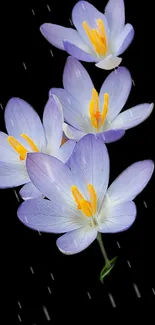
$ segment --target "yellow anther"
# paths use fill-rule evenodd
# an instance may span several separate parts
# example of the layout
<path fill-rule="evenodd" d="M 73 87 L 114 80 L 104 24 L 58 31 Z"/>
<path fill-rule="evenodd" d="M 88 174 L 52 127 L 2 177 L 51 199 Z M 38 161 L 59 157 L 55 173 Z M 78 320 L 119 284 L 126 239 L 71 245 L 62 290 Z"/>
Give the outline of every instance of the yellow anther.
<path fill-rule="evenodd" d="M 87 24 L 85 20 L 82 24 L 85 31 L 88 37 L 92 44 L 94 43 L 94 38 L 92 34 L 92 31 L 88 24 Z"/>
<path fill-rule="evenodd" d="M 97 28 L 95 29 L 91 29 L 85 20 L 82 24 L 85 31 L 88 37 L 94 48 L 95 52 L 99 55 L 106 55 L 107 51 L 107 41 L 105 29 L 103 21 L 101 19 L 97 19 Z"/>
<path fill-rule="evenodd" d="M 105 93 L 104 96 L 104 100 L 102 110 L 101 122 L 100 120 L 101 126 L 102 126 L 105 120 L 108 110 L 109 101 L 109 97 L 108 93 Z"/>
<path fill-rule="evenodd" d="M 90 203 L 93 211 L 93 214 L 95 214 L 97 209 L 97 197 L 96 192 L 94 188 L 91 184 L 87 184 L 89 185 L 87 186 L 90 199 Z"/>
<path fill-rule="evenodd" d="M 12 136 L 8 136 L 7 140 L 8 140 L 9 143 L 12 147 L 19 155 L 20 160 L 25 160 L 26 156 L 28 152 L 28 150 L 18 141 Z M 35 144 L 32 139 L 25 134 L 21 134 L 21 138 L 22 136 L 27 142 L 31 148 L 34 152 L 38 152 L 39 150 Z"/>
<path fill-rule="evenodd" d="M 25 160 L 27 153 L 28 152 L 23 145 L 19 144 L 21 143 L 19 142 L 12 136 L 8 136 L 7 141 L 8 139 L 8 142 L 17 153 L 19 154 L 20 160 Z"/>
<path fill-rule="evenodd" d="M 102 126 L 104 122 L 108 111 L 109 97 L 108 93 L 105 93 L 104 96 L 104 101 L 102 110 L 102 114 L 100 111 L 99 104 L 99 99 L 97 91 L 93 88 L 92 93 L 92 97 L 90 101 L 89 107 L 89 111 L 91 123 L 94 128 L 98 129 Z"/>
<path fill-rule="evenodd" d="M 93 127 L 98 128 L 98 124 L 101 116 L 99 108 L 99 100 L 97 91 L 93 88 L 92 92 L 92 96 L 89 107 L 89 110 L 91 122 Z"/>
<path fill-rule="evenodd" d="M 89 202 L 87 200 L 83 199 L 81 200 L 80 201 L 80 207 L 82 211 L 87 217 L 91 217 L 93 215 L 91 206 Z"/>
<path fill-rule="evenodd" d="M 78 189 L 74 184 L 71 189 L 72 194 L 76 203 L 77 203 L 77 208 L 80 209 L 81 209 L 79 202 L 82 200 L 83 200 L 83 196 L 82 195 Z"/>
<path fill-rule="evenodd" d="M 97 19 L 97 21 L 98 33 L 99 33 L 103 43 L 104 43 L 106 49 L 107 47 L 106 33 L 103 21 L 101 19 Z"/>
<path fill-rule="evenodd" d="M 31 148 L 34 152 L 39 152 L 38 148 L 37 147 L 33 141 L 29 136 L 25 134 L 21 134 L 20 136 L 24 138 L 27 142 Z"/>
<path fill-rule="evenodd" d="M 97 200 L 96 193 L 94 187 L 90 184 L 88 184 L 88 191 L 90 199 L 90 200 L 91 201 L 85 200 L 83 196 L 75 185 L 72 186 L 71 189 L 72 194 L 75 201 L 78 209 L 82 210 L 83 214 L 88 217 L 89 217 L 93 216 L 96 212 L 97 206 Z"/>

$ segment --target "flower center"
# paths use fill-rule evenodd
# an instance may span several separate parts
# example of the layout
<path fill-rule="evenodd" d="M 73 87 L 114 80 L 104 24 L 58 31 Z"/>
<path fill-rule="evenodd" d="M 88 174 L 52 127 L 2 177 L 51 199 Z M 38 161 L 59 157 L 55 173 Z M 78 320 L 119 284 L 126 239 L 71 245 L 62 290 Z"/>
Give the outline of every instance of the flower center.
<path fill-rule="evenodd" d="M 98 55 L 106 55 L 107 51 L 107 39 L 104 24 L 102 20 L 103 19 L 97 19 L 96 24 L 97 22 L 97 28 L 95 29 L 91 29 L 85 20 L 82 24 L 85 31 L 89 39 L 92 44 L 95 51 Z"/>
<path fill-rule="evenodd" d="M 96 192 L 93 186 L 94 185 L 89 184 L 88 183 L 87 188 L 89 195 L 90 200 L 85 200 L 85 199 L 76 186 L 74 184 L 71 188 L 71 191 L 74 199 L 77 204 L 77 209 L 80 209 L 83 213 L 84 215 L 88 217 L 92 217 L 96 212 L 97 208 L 97 199 Z"/>
<path fill-rule="evenodd" d="M 105 93 L 104 95 L 104 99 L 103 103 L 102 112 L 100 112 L 99 105 L 99 97 L 97 92 L 94 87 L 92 91 L 92 97 L 90 101 L 89 108 L 90 119 L 91 121 L 92 126 L 98 129 L 102 126 L 104 122 L 108 111 L 109 97 L 108 93 Z"/>
<path fill-rule="evenodd" d="M 12 147 L 19 155 L 20 160 L 25 160 L 26 156 L 28 152 L 28 150 L 18 141 L 12 136 L 8 136 L 8 139 L 7 137 L 8 142 Z M 37 147 L 33 141 L 30 137 L 27 136 L 29 135 L 23 134 L 19 135 L 24 138 L 27 142 L 31 148 L 34 152 L 38 152 L 39 151 Z"/>

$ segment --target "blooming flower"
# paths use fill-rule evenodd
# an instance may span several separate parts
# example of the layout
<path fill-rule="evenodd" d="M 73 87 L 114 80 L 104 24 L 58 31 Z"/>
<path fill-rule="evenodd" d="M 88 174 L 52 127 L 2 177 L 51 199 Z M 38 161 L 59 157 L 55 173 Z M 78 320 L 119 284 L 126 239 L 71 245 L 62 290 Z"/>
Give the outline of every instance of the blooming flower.
<path fill-rule="evenodd" d="M 149 160 L 140 161 L 133 164 L 124 171 L 111 185 L 108 189 L 109 173 L 109 159 L 106 147 L 102 140 L 91 134 L 84 137 L 77 143 L 69 160 L 69 164 L 70 168 L 59 160 L 48 155 L 40 153 L 28 154 L 27 163 L 27 169 L 31 180 L 34 184 L 49 200 L 40 198 L 26 201 L 20 206 L 17 213 L 20 220 L 27 226 L 33 229 L 45 232 L 58 233 L 66 233 L 57 239 L 57 245 L 60 251 L 66 254 L 74 254 L 80 252 L 86 248 L 96 239 L 98 232 L 105 233 L 113 233 L 122 231 L 128 229 L 134 221 L 136 216 L 136 206 L 133 200 L 144 188 L 150 179 L 153 172 L 154 166 L 153 162 Z"/>
<path fill-rule="evenodd" d="M 132 84 L 131 76 L 128 70 L 124 67 L 120 67 L 115 71 L 111 72 L 104 82 L 100 90 L 99 96 L 86 70 L 79 61 L 72 57 L 68 57 L 64 70 L 63 77 L 63 83 L 64 89 L 58 88 L 52 88 L 49 93 L 49 95 L 54 94 L 58 97 L 63 107 L 65 120 L 68 124 L 64 123 L 64 132 L 68 138 L 78 140 L 83 136 L 89 133 L 101 134 L 105 142 L 112 142 L 117 140 L 123 136 L 126 130 L 135 126 L 142 122 L 151 114 L 154 105 L 146 103 L 138 105 L 121 113 L 120 112 L 124 106 L 128 98 Z"/>
<path fill-rule="evenodd" d="M 25 163 L 28 152 L 39 152 L 39 151 L 50 154 L 60 159 L 65 163 L 69 158 L 75 145 L 75 141 L 68 141 L 61 147 L 63 118 L 62 107 L 57 97 L 54 94 L 48 101 L 45 107 L 43 115 L 43 125 L 38 115 L 32 107 L 22 99 L 16 98 L 10 99 L 5 109 L 5 115 L 4 113 L 6 127 L 8 134 L 0 132 L 0 188 L 5 188 L 14 187 L 25 184 L 23 188 L 21 189 L 20 194 L 24 199 L 35 197 L 41 194 L 34 186 L 30 180 L 27 172 Z"/>
<path fill-rule="evenodd" d="M 105 14 L 103 14 L 96 9 L 93 5 L 86 1 L 79 1 L 74 7 L 72 11 L 72 21 L 77 30 L 70 28 L 66 28 L 61 26 L 48 23 L 43 24 L 40 28 L 42 34 L 51 44 L 60 49 L 66 51 L 71 55 L 82 61 L 95 62 L 97 67 L 108 70 L 117 67 L 122 60 L 119 56 L 126 50 L 133 39 L 134 35 L 134 30 L 131 24 L 125 24 L 125 15 L 124 0 L 109 0 L 105 9 Z"/>

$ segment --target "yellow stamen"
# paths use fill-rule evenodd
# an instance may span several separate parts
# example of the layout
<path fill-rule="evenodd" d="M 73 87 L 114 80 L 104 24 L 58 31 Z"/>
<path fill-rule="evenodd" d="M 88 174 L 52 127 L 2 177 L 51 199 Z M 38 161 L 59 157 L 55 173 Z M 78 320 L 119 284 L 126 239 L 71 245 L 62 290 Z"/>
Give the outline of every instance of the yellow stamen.
<path fill-rule="evenodd" d="M 8 136 L 7 141 L 8 139 L 8 142 L 17 153 L 19 154 L 20 160 L 25 160 L 26 156 L 28 152 L 28 150 L 18 141 L 12 136 Z M 21 134 L 21 138 L 22 136 L 27 142 L 30 146 L 31 148 L 34 152 L 38 152 L 39 151 L 37 147 L 31 138 L 29 137 L 25 134 Z"/>
<path fill-rule="evenodd" d="M 108 93 L 105 93 L 104 95 L 104 99 L 102 111 L 101 122 L 100 120 L 101 126 L 102 126 L 105 120 L 108 110 L 109 101 L 109 97 Z"/>
<path fill-rule="evenodd" d="M 108 111 L 109 97 L 108 93 L 105 93 L 104 96 L 104 101 L 103 106 L 102 113 L 100 112 L 99 105 L 99 99 L 97 91 L 93 88 L 92 93 L 92 97 L 90 101 L 89 107 L 89 111 L 91 123 L 94 128 L 98 129 L 102 126 L 104 122 Z"/>
<path fill-rule="evenodd" d="M 97 128 L 99 127 L 99 123 L 101 116 L 101 114 L 99 108 L 99 99 L 97 91 L 93 88 L 92 93 L 92 97 L 90 103 L 89 110 L 91 122 L 94 127 Z"/>
<path fill-rule="evenodd" d="M 93 37 L 95 43 L 94 46 L 96 53 L 100 54 L 101 55 L 105 55 L 106 51 L 106 49 L 104 39 L 103 41 L 100 35 L 96 29 L 92 29 L 92 33 Z"/>
<path fill-rule="evenodd" d="M 72 186 L 71 189 L 72 194 L 75 201 L 78 209 L 82 210 L 82 211 L 87 217 L 91 217 L 92 215 L 96 213 L 97 205 L 97 198 L 96 193 L 94 187 L 90 184 L 88 184 L 88 191 L 90 198 L 90 202 L 86 200 L 85 200 L 83 196 L 75 185 Z"/>
<path fill-rule="evenodd" d="M 94 115 L 94 103 L 91 99 L 90 103 L 89 110 L 91 122 L 92 126 L 96 128 L 98 127 L 97 121 L 95 116 Z"/>
<path fill-rule="evenodd" d="M 105 48 L 107 48 L 107 44 L 106 35 L 104 24 L 102 20 L 100 19 L 98 19 L 97 22 L 98 31 L 100 35 L 100 36 L 102 39 L 103 44 L 104 42 Z"/>
<path fill-rule="evenodd" d="M 8 140 L 9 143 L 13 148 L 19 155 L 20 156 L 20 160 L 25 160 L 27 153 L 28 152 L 23 145 L 19 144 L 21 143 L 19 142 L 12 136 L 8 136 L 7 140 Z"/>
<path fill-rule="evenodd" d="M 21 134 L 20 136 L 24 138 L 30 146 L 33 151 L 35 152 L 39 152 L 38 148 L 37 147 L 31 138 L 29 137 L 25 134 Z"/>
<path fill-rule="evenodd" d="M 71 189 L 72 194 L 76 203 L 77 203 L 77 208 L 80 209 L 81 209 L 80 204 L 79 205 L 80 200 L 83 200 L 83 197 L 76 186 L 74 184 Z"/>
<path fill-rule="evenodd" d="M 89 202 L 86 200 L 84 199 L 80 201 L 80 207 L 82 211 L 87 217 L 91 217 L 93 213 L 92 214 L 92 209 Z"/>
<path fill-rule="evenodd" d="M 97 19 L 97 29 L 91 29 L 85 20 L 82 24 L 85 31 L 88 37 L 94 48 L 95 52 L 99 55 L 106 55 L 107 51 L 107 42 L 105 29 L 103 21 L 101 19 Z"/>
<path fill-rule="evenodd" d="M 87 24 L 85 20 L 82 24 L 85 31 L 89 39 L 94 46 L 94 38 L 92 34 L 92 31 L 88 24 Z"/>
<path fill-rule="evenodd" d="M 97 209 L 97 197 L 96 192 L 94 188 L 91 184 L 88 184 L 87 189 L 88 187 L 88 191 L 90 198 L 90 202 L 93 212 L 93 214 L 95 214 Z"/>
<path fill-rule="evenodd" d="M 97 91 L 93 88 L 92 92 L 92 96 L 89 107 L 89 110 L 91 122 L 93 127 L 98 128 L 98 123 L 100 119 L 101 115 L 99 109 L 99 100 Z"/>

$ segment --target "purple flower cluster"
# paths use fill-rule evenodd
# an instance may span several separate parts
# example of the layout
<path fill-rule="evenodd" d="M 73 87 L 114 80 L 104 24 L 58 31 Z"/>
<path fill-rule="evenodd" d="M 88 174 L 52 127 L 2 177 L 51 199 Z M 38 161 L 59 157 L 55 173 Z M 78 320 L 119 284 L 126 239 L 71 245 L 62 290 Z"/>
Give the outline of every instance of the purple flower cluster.
<path fill-rule="evenodd" d="M 127 49 L 134 36 L 134 30 L 131 24 L 125 24 L 124 0 L 109 0 L 104 13 L 99 12 L 93 5 L 86 1 L 78 1 L 72 11 L 72 20 L 76 29 L 68 28 L 47 23 L 42 25 L 40 29 L 45 38 L 54 46 L 69 53 L 63 72 L 63 88 L 51 88 L 49 92 L 49 98 L 43 112 L 43 122 L 36 112 L 30 105 L 20 98 L 11 98 L 5 108 L 5 122 L 7 133 L 0 132 L 0 188 L 23 186 L 19 192 L 24 201 L 20 206 L 17 212 L 18 217 L 26 226 L 35 230 L 52 233 L 64 233 L 57 240 L 56 244 L 60 251 L 66 254 L 73 254 L 78 253 L 85 249 L 97 238 L 101 246 L 101 233 L 113 233 L 127 230 L 133 223 L 136 216 L 136 206 L 133 200 L 144 188 L 151 178 L 154 168 L 153 160 L 145 160 L 136 162 L 123 171 L 109 187 L 109 156 L 105 143 L 113 142 L 119 139 L 124 135 L 126 130 L 139 124 L 149 117 L 153 109 L 153 103 L 147 103 L 139 104 L 122 112 L 121 111 L 126 103 L 132 87 L 132 81 L 130 73 L 127 68 L 118 66 L 122 60 L 119 56 Z M 97 67 L 108 70 L 118 67 L 110 73 L 101 86 L 100 92 L 98 93 L 87 71 L 78 60 L 94 62 Z M 109 260 L 106 260 L 106 272 L 111 269 L 112 265 Z M 63 134 L 65 134 L 67 141 L 63 144 Z"/>

